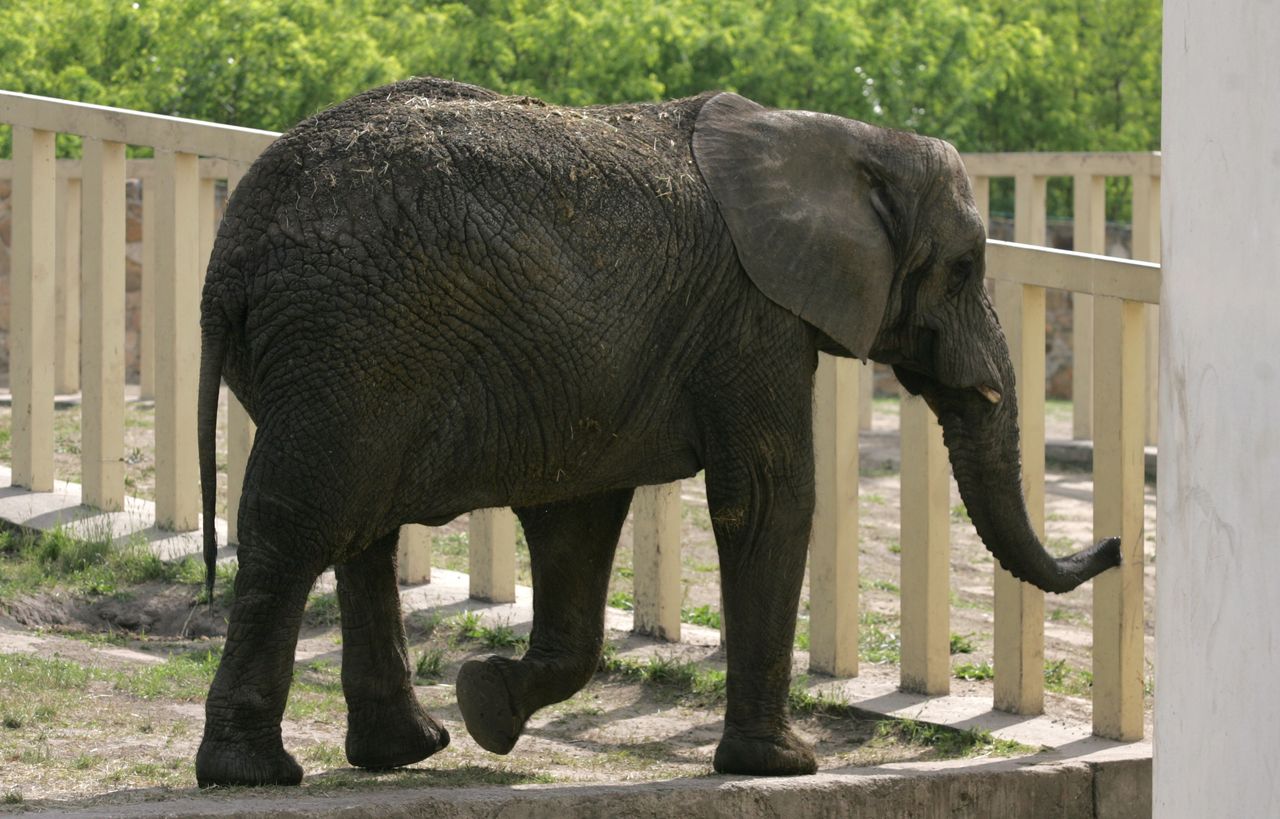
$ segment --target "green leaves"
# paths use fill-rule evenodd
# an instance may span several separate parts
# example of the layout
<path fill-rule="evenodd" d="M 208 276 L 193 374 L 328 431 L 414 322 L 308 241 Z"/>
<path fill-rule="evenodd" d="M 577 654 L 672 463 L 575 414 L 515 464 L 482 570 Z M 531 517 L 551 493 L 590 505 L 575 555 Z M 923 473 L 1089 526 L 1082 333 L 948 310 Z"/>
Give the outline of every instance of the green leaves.
<path fill-rule="evenodd" d="M 0 2 L 0 88 L 269 129 L 281 129 L 360 90 L 410 75 L 438 75 L 572 105 L 677 97 L 717 88 L 737 91 L 768 105 L 826 111 L 948 138 L 962 150 L 1147 150 L 1159 146 L 1160 6 L 1158 0 L 675 0 L 479 0 L 406 4 L 389 0 L 54 0 L 42 3 Z"/>

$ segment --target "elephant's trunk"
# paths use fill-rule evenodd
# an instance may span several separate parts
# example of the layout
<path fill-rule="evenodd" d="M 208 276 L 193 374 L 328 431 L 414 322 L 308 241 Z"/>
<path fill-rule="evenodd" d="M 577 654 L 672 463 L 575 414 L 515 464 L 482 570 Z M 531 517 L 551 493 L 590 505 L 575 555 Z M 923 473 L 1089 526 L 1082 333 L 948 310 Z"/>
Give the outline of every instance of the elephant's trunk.
<path fill-rule="evenodd" d="M 959 391 L 942 388 L 945 397 L 928 388 L 923 390 L 940 417 L 952 467 L 964 504 L 980 538 L 1001 566 L 1015 576 L 1047 592 L 1064 593 L 1120 562 L 1119 538 L 1108 538 L 1071 556 L 1056 559 L 1044 549 L 1029 520 L 1022 488 L 1016 401 L 1013 389 L 1007 386 L 1002 396 L 988 388 Z M 1008 372 L 1004 384 L 1013 385 L 1012 372 Z"/>

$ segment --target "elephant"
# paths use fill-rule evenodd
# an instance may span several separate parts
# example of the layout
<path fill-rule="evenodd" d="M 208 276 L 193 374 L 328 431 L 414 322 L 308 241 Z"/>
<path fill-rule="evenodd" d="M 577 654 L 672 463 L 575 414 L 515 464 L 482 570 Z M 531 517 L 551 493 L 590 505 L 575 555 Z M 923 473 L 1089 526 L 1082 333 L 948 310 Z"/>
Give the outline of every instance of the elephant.
<path fill-rule="evenodd" d="M 827 114 L 767 108 L 732 92 L 711 92 L 667 102 L 570 108 L 441 79 L 415 78 L 362 93 L 298 124 L 263 151 L 233 193 L 216 238 L 201 299 L 198 437 L 209 589 L 214 559 L 214 425 L 223 379 L 257 425 L 238 510 L 239 567 L 223 656 L 210 689 L 196 767 L 198 784 L 298 784 L 303 771 L 283 746 L 281 725 L 304 603 L 319 573 L 334 566 L 342 628 L 342 685 L 349 712 L 345 751 L 352 766 L 380 769 L 416 763 L 448 745 L 450 733 L 414 698 L 398 596 L 395 548 L 401 524 L 441 525 L 476 508 L 512 507 L 524 528 L 531 556 L 534 612 L 529 649 L 519 660 L 492 657 L 463 664 L 455 688 L 466 729 L 479 745 L 499 755 L 511 751 L 531 713 L 580 691 L 598 667 L 612 558 L 635 488 L 704 474 L 721 570 L 728 698 L 714 770 L 734 774 L 797 775 L 816 771 L 815 755 L 790 726 L 787 702 L 794 632 L 815 502 L 812 399 L 818 352 L 887 363 L 939 418 L 960 491 L 978 534 L 1003 568 L 1046 591 L 1064 592 L 1119 562 L 1118 539 L 1108 538 L 1060 560 L 1049 556 L 1033 531 L 1022 494 L 1014 376 L 1006 343 L 984 288 L 985 233 L 959 155 L 949 143 Z"/>

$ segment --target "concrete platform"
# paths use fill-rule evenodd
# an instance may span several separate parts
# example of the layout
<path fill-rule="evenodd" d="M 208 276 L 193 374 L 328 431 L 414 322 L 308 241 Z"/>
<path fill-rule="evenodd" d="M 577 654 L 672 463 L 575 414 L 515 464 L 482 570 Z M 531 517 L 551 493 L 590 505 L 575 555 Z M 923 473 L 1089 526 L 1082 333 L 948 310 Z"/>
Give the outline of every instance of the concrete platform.
<path fill-rule="evenodd" d="M 1121 743 L 1092 737 L 1090 727 L 1042 716 L 1022 717 L 992 710 L 990 697 L 929 697 L 898 692 L 896 668 L 869 666 L 859 678 L 813 681 L 812 687 L 872 714 L 912 719 L 961 729 L 978 728 L 1046 751 L 1019 759 L 910 763 L 824 771 L 817 776 L 774 780 L 722 776 L 614 786 L 525 785 L 452 790 L 399 788 L 303 797 L 274 791 L 262 796 L 213 792 L 187 798 L 116 805 L 94 815 L 161 816 L 367 816 L 464 817 L 675 816 L 850 817 L 869 816 L 940 817 L 1145 817 L 1151 815 L 1151 742 Z M 80 505 L 80 486 L 59 481 L 51 493 L 33 493 L 9 486 L 9 469 L 0 466 L 0 521 L 41 531 L 57 526 L 88 537 L 109 533 L 120 543 L 141 540 L 166 560 L 201 552 L 199 534 L 162 532 L 154 526 L 154 504 L 130 497 L 122 513 L 105 513 Z M 532 589 L 518 586 L 514 604 L 492 604 L 470 599 L 466 574 L 433 568 L 432 582 L 401 589 L 405 610 L 476 611 L 487 621 L 527 632 L 532 621 Z M 719 631 L 685 624 L 681 642 L 710 647 L 719 644 Z M 606 625 L 613 631 L 630 631 L 631 613 L 609 609 Z M 218 559 L 232 559 L 235 549 L 224 545 Z M 225 521 L 217 520 L 220 541 L 225 542 Z M 798 651 L 797 667 L 807 667 L 807 659 Z M 332 572 L 321 578 L 321 586 L 332 583 Z M 656 642 L 637 651 L 659 651 Z"/>

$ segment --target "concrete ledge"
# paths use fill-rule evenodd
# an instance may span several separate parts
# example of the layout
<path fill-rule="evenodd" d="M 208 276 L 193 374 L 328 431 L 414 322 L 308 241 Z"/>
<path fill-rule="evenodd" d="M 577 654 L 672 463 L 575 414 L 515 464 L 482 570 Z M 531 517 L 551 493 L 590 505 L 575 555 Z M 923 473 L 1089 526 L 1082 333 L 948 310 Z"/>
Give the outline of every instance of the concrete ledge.
<path fill-rule="evenodd" d="M 641 784 L 565 786 L 536 785 L 466 789 L 359 789 L 332 796 L 308 796 L 274 789 L 261 795 L 216 790 L 177 800 L 94 807 L 94 815 L 141 817 L 269 817 L 292 816 L 394 819 L 400 817 L 476 819 L 498 817 L 546 818 L 627 816 L 681 819 L 688 817 L 967 817 L 1058 817 L 1062 819 L 1150 817 L 1151 762 L 1147 759 L 1112 765 L 1080 763 L 1030 764 L 1016 761 L 966 762 L 943 767 L 911 766 L 833 771 L 807 777 L 775 779 L 712 776 Z"/>

